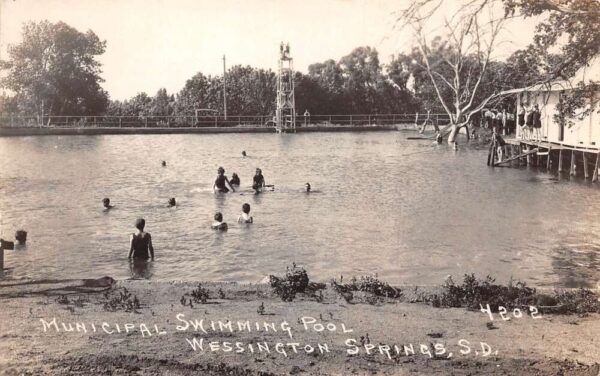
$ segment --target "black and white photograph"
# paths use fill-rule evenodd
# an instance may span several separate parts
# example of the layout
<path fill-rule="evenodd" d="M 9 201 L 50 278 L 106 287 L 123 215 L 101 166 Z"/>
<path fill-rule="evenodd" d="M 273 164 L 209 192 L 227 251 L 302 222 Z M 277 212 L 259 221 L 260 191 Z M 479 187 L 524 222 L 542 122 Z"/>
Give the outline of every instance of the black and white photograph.
<path fill-rule="evenodd" d="M 600 376 L 600 0 L 0 0 L 0 376 L 67 375 L 229 376 L 322 375 L 431 375 Z"/>

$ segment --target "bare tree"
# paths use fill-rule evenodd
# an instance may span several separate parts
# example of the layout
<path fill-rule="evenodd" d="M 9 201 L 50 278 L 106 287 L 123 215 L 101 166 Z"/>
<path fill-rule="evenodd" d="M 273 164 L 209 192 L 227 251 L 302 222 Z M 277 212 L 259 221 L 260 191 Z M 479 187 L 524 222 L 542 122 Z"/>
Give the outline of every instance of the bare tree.
<path fill-rule="evenodd" d="M 457 132 L 468 124 L 472 115 L 484 108 L 489 101 L 497 97 L 499 93 L 494 93 L 484 98 L 480 98 L 481 86 L 488 69 L 491 58 L 498 41 L 498 35 L 504 25 L 505 17 L 494 18 L 494 5 L 492 0 L 471 0 L 465 3 L 450 17 L 443 17 L 443 25 L 438 33 L 442 34 L 441 43 L 432 43 L 426 25 L 439 16 L 441 12 L 448 11 L 443 6 L 443 0 L 418 0 L 401 12 L 397 19 L 397 25 L 402 29 L 409 28 L 414 31 L 416 44 L 423 60 L 418 62 L 425 70 L 434 87 L 439 101 L 450 118 L 450 128 L 449 143 L 454 143 Z"/>

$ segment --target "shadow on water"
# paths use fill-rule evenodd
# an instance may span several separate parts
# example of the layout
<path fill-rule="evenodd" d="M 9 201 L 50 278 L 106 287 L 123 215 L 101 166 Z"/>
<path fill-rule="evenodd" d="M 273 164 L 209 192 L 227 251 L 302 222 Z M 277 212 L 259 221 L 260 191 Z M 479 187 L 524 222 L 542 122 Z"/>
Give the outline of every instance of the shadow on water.
<path fill-rule="evenodd" d="M 577 288 L 582 287 L 595 288 L 594 277 L 600 269 L 600 247 L 583 244 L 577 246 L 559 246 L 552 250 L 552 265 L 553 271 L 558 278 L 560 285 L 569 288 Z"/>

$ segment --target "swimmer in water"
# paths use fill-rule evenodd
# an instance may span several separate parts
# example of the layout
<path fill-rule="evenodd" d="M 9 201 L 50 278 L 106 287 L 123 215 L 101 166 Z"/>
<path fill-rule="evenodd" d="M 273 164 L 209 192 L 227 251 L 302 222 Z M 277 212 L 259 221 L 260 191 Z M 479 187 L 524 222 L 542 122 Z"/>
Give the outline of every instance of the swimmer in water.
<path fill-rule="evenodd" d="M 233 173 L 232 175 L 232 179 L 230 181 L 231 185 L 240 186 L 240 180 L 238 175 L 236 174 L 238 173 Z"/>
<path fill-rule="evenodd" d="M 219 167 L 218 170 L 218 175 L 213 185 L 213 191 L 216 192 L 225 193 L 230 192 L 226 185 L 229 185 L 229 189 L 230 187 L 233 192 L 235 192 L 235 190 L 231 184 L 228 179 L 224 174 L 225 171 L 223 167 Z"/>
<path fill-rule="evenodd" d="M 443 140 L 443 137 L 439 131 L 438 131 L 436 135 L 436 140 L 437 144 L 442 144 Z"/>
<path fill-rule="evenodd" d="M 166 161 L 163 160 L 161 164 L 162 164 L 163 167 L 166 167 L 167 163 L 166 165 Z"/>
<path fill-rule="evenodd" d="M 104 211 L 107 211 L 113 208 L 115 206 L 111 205 L 110 204 L 110 200 L 109 198 L 105 198 L 101 201 L 103 202 Z"/>
<path fill-rule="evenodd" d="M 306 189 L 306 193 L 310 193 L 311 191 L 311 187 L 310 183 L 307 182 L 305 185 Z"/>
<path fill-rule="evenodd" d="M 259 167 L 258 169 L 257 167 L 255 175 L 253 178 L 253 183 L 252 188 L 255 192 L 255 194 L 257 194 L 261 192 L 265 186 L 265 180 L 263 174 L 262 176 L 262 171 Z"/>
<path fill-rule="evenodd" d="M 224 222 L 222 214 L 218 211 L 214 216 L 214 221 L 211 226 L 211 229 L 216 230 L 223 231 L 227 231 L 228 227 L 227 223 Z"/>
<path fill-rule="evenodd" d="M 245 158 L 247 156 L 246 151 L 242 151 L 242 157 Z"/>
<path fill-rule="evenodd" d="M 168 201 L 168 206 L 171 207 L 175 207 L 177 205 L 176 200 L 175 198 L 170 198 Z"/>
<path fill-rule="evenodd" d="M 149 259 L 154 260 L 154 251 L 153 247 L 150 233 L 144 232 L 145 222 L 144 218 L 140 218 L 135 221 L 136 232 L 131 235 L 130 242 L 130 248 L 128 258 L 131 259 L 140 259 L 145 260 Z"/>
<path fill-rule="evenodd" d="M 249 223 L 253 223 L 253 217 L 249 215 L 250 211 L 250 206 L 248 203 L 244 203 L 242 207 L 242 213 L 238 218 L 238 223 L 244 223 L 248 224 Z"/>

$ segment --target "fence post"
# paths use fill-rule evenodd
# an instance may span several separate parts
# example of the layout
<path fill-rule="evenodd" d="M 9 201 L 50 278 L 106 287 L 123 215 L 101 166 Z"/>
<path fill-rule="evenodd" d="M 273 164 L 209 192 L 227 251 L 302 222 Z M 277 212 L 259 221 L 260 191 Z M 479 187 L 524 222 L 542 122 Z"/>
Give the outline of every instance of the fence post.
<path fill-rule="evenodd" d="M 353 123 L 353 118 L 351 114 L 350 116 L 350 124 L 352 127 Z"/>
<path fill-rule="evenodd" d="M 368 121 L 369 127 L 371 124 L 371 118 L 369 114 L 368 116 Z"/>
<path fill-rule="evenodd" d="M 145 117 L 145 128 L 147 128 L 148 124 L 148 119 L 149 118 Z"/>
<path fill-rule="evenodd" d="M 14 116 L 15 115 L 11 114 L 11 127 L 14 127 Z"/>
<path fill-rule="evenodd" d="M 122 118 L 123 117 L 119 116 L 119 128 L 122 128 Z"/>

